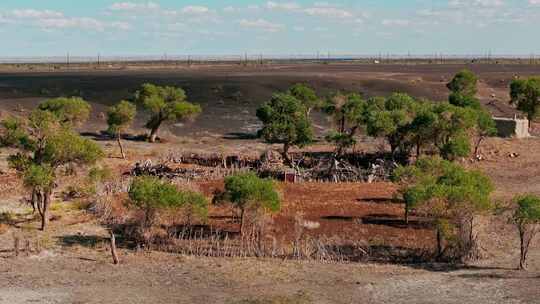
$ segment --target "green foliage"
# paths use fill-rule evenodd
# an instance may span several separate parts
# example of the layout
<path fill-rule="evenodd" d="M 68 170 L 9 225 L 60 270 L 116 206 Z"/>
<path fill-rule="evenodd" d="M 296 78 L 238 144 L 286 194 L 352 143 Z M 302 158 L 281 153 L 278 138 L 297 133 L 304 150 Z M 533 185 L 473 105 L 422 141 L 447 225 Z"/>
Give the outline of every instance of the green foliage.
<path fill-rule="evenodd" d="M 94 166 L 89 170 L 88 175 L 88 181 L 92 183 L 100 183 L 109 180 L 111 180 L 113 176 L 113 172 L 112 171 L 109 167 L 105 166 Z"/>
<path fill-rule="evenodd" d="M 526 79 L 518 79 L 511 82 L 510 88 L 511 104 L 515 105 L 517 109 L 527 114 L 528 119 L 531 121 L 535 119 L 539 116 L 540 112 L 540 77 L 533 77 Z"/>
<path fill-rule="evenodd" d="M 51 99 L 44 102 L 39 105 L 39 110 L 46 111 L 53 113 L 59 121 L 63 124 L 78 125 L 83 123 L 87 121 L 89 117 L 91 111 L 91 107 L 89 103 L 79 97 L 73 97 L 67 98 L 63 97 L 61 98 Z"/>
<path fill-rule="evenodd" d="M 67 128 L 63 128 L 49 137 L 48 137 L 43 150 L 42 161 L 51 164 L 54 168 L 69 163 L 86 164 L 92 164 L 105 155 L 97 143 L 88 139 L 83 138 L 77 133 L 71 129 Z"/>
<path fill-rule="evenodd" d="M 475 109 L 480 110 L 482 107 L 479 100 L 475 97 L 471 95 L 465 95 L 461 93 L 456 92 L 452 92 L 449 97 L 449 103 L 458 107 L 471 108 Z"/>
<path fill-rule="evenodd" d="M 452 80 L 447 84 L 447 88 L 454 93 L 460 94 L 464 96 L 472 96 L 476 95 L 477 91 L 477 86 L 478 78 L 472 71 L 465 69 L 456 74 Z"/>
<path fill-rule="evenodd" d="M 420 158 L 415 164 L 407 167 L 402 166 L 394 171 L 393 180 L 401 185 L 401 193 L 406 203 L 407 208 L 416 210 L 429 216 L 437 218 L 450 218 L 465 214 L 474 214 L 490 210 L 493 206 L 490 196 L 494 188 L 489 178 L 479 171 L 467 170 L 457 164 L 438 158 Z"/>
<path fill-rule="evenodd" d="M 408 132 L 410 125 L 414 119 L 419 105 L 413 98 L 406 94 L 400 93 L 395 93 L 385 99 L 375 98 L 368 99 L 367 104 L 365 118 L 367 134 L 374 137 L 385 137 L 390 145 L 392 153 L 398 152 L 407 155 L 410 153 L 411 144 L 408 138 Z"/>
<path fill-rule="evenodd" d="M 481 109 L 476 112 L 477 118 L 477 125 L 478 131 L 480 136 L 493 136 L 497 135 L 497 130 L 495 121 L 493 119 L 491 114 L 487 111 L 483 109 Z"/>
<path fill-rule="evenodd" d="M 283 143 L 286 147 L 284 153 L 286 154 L 289 146 L 296 145 L 302 147 L 311 143 L 313 139 L 313 133 L 311 123 L 306 113 L 306 109 L 298 99 L 289 94 L 278 93 L 274 95 L 270 101 L 257 110 L 257 117 L 263 122 L 263 127 L 260 133 L 265 140 L 270 143 Z"/>
<path fill-rule="evenodd" d="M 2 129 L 3 131 L 0 137 L 0 145 L 5 146 L 12 147 L 20 145 L 24 145 L 24 142 L 28 142 L 28 138 L 23 129 L 23 122 L 19 119 L 15 117 L 11 116 L 4 119 L 1 123 Z"/>
<path fill-rule="evenodd" d="M 116 105 L 109 108 L 107 112 L 107 116 L 108 130 L 109 134 L 113 134 L 116 135 L 122 132 L 131 125 L 136 115 L 136 106 L 128 101 L 122 101 Z"/>
<path fill-rule="evenodd" d="M 223 199 L 230 202 L 240 209 L 263 209 L 270 212 L 276 212 L 280 210 L 281 206 L 279 195 L 275 188 L 274 182 L 269 179 L 262 179 L 258 177 L 253 173 L 248 173 L 246 174 L 241 174 L 228 177 L 225 180 L 225 191 L 223 195 Z"/>
<path fill-rule="evenodd" d="M 523 224 L 540 224 L 540 197 L 532 194 L 525 195 L 521 195 L 514 199 L 518 207 L 514 213 L 513 218 L 516 223 Z"/>
<path fill-rule="evenodd" d="M 293 96 L 301 102 L 306 109 L 308 115 L 311 110 L 319 107 L 321 102 L 319 98 L 316 94 L 314 90 L 310 87 L 304 84 L 296 84 L 290 88 L 289 87 L 288 93 Z"/>
<path fill-rule="evenodd" d="M 55 176 L 53 168 L 46 164 L 42 165 L 30 164 L 24 171 L 22 175 L 23 177 L 23 182 L 26 187 L 44 190 L 49 190 L 53 188 L 54 184 Z"/>
<path fill-rule="evenodd" d="M 186 101 L 186 93 L 180 88 L 168 86 L 162 87 L 147 83 L 142 86 L 141 90 L 137 91 L 134 99 L 136 104 L 141 106 L 144 110 L 150 113 L 150 118 L 146 125 L 146 127 L 152 131 L 151 137 L 151 141 L 155 141 L 155 136 L 158 129 L 163 122 L 172 121 L 179 121 L 197 116 L 202 111 L 200 106 Z"/>
<path fill-rule="evenodd" d="M 352 146 L 356 143 L 354 135 L 365 123 L 365 113 L 367 104 L 360 94 L 347 94 L 337 93 L 326 100 L 323 106 L 323 111 L 332 117 L 336 130 L 326 136 L 326 140 L 334 143 L 337 147 L 338 154 L 340 154 L 343 150 Z"/>
<path fill-rule="evenodd" d="M 159 210 L 168 209 L 176 209 L 184 207 L 189 207 L 196 211 L 196 214 L 202 217 L 206 216 L 207 212 L 207 200 L 202 194 L 190 191 L 180 191 L 171 183 L 163 181 L 156 177 L 146 176 L 135 178 L 132 182 L 129 191 L 129 204 L 146 212 L 147 216 Z"/>

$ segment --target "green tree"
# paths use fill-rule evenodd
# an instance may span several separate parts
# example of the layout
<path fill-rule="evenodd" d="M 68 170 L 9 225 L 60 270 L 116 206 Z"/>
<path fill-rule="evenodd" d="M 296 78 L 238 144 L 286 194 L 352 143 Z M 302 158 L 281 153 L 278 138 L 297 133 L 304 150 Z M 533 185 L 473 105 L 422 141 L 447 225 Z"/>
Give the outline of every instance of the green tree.
<path fill-rule="evenodd" d="M 471 70 L 465 69 L 456 74 L 451 81 L 447 84 L 447 88 L 453 93 L 460 94 L 464 96 L 474 97 L 477 92 L 477 86 L 478 78 Z"/>
<path fill-rule="evenodd" d="M 166 210 L 171 210 L 183 208 L 189 208 L 194 211 L 199 218 L 206 218 L 208 209 L 208 204 L 207 200 L 202 194 L 191 191 L 183 191 L 179 190 L 171 183 L 152 176 L 142 176 L 134 179 L 130 185 L 128 205 L 143 211 L 145 215 L 143 225 L 145 229 L 152 227 L 155 223 L 158 212 Z"/>
<path fill-rule="evenodd" d="M 289 88 L 288 93 L 293 96 L 301 102 L 304 106 L 306 110 L 306 116 L 309 117 L 312 110 L 320 107 L 321 103 L 320 99 L 312 88 L 304 84 L 296 84 Z"/>
<path fill-rule="evenodd" d="M 335 144 L 337 155 L 342 155 L 345 149 L 352 147 L 356 143 L 355 136 L 357 132 L 365 123 L 365 112 L 367 105 L 366 101 L 358 94 L 346 94 L 338 93 L 327 99 L 322 108 L 325 113 L 331 117 L 333 122 L 337 129 L 326 136 L 326 140 Z"/>
<path fill-rule="evenodd" d="M 108 133 L 113 135 L 116 137 L 120 150 L 122 158 L 125 159 L 126 157 L 121 141 L 121 133 L 130 127 L 136 115 L 136 106 L 128 101 L 122 101 L 115 106 L 111 106 L 108 110 L 107 113 Z"/>
<path fill-rule="evenodd" d="M 279 211 L 281 207 L 281 202 L 274 183 L 271 179 L 262 179 L 258 177 L 253 173 L 248 173 L 246 174 L 239 174 L 225 178 L 225 190 L 217 199 L 218 202 L 229 202 L 239 209 L 241 213 L 240 233 L 243 234 L 245 213 L 248 211 L 254 212 L 261 211 L 274 213 Z"/>
<path fill-rule="evenodd" d="M 467 251 L 473 248 L 473 222 L 475 215 L 491 210 L 493 206 L 490 196 L 494 188 L 489 178 L 479 171 L 469 170 L 449 161 L 438 158 L 420 158 L 414 165 L 398 168 L 394 173 L 392 179 L 401 186 L 399 192 L 405 203 L 405 220 L 408 221 L 409 211 L 414 210 L 419 214 L 432 218 L 436 225 L 437 253 L 439 257 L 443 254 L 443 240 L 454 238 L 454 231 L 457 225 L 460 231 L 466 230 L 465 223 L 469 224 L 469 230 L 468 239 L 460 240 L 459 247 Z"/>
<path fill-rule="evenodd" d="M 510 103 L 516 106 L 519 111 L 525 112 L 529 121 L 529 124 L 539 116 L 540 110 L 540 77 L 532 77 L 527 79 L 517 79 L 513 81 L 510 86 L 510 93 L 511 99 Z"/>
<path fill-rule="evenodd" d="M 395 93 L 385 99 L 377 98 L 371 98 L 367 100 L 367 104 L 365 117 L 367 134 L 374 137 L 382 137 L 386 138 L 389 144 L 393 155 L 399 154 L 409 156 L 411 148 L 411 140 L 409 140 L 409 128 L 416 115 L 418 108 L 418 102 L 408 95 L 401 93 Z"/>
<path fill-rule="evenodd" d="M 63 124 L 69 124 L 73 126 L 81 125 L 88 120 L 91 111 L 91 107 L 89 103 L 79 97 L 72 97 L 68 98 L 62 97 L 48 100 L 40 104 L 38 108 L 43 111 L 48 111 L 54 114 L 59 121 Z"/>
<path fill-rule="evenodd" d="M 146 111 L 150 113 L 150 119 L 146 124 L 146 128 L 150 129 L 149 142 L 155 142 L 160 127 L 164 122 L 173 121 L 179 121 L 197 116 L 202 111 L 200 106 L 186 101 L 186 93 L 180 88 L 168 86 L 164 87 L 148 84 L 143 84 L 141 89 L 136 92 L 134 100 L 139 105 Z"/>
<path fill-rule="evenodd" d="M 488 111 L 483 109 L 479 109 L 476 113 L 477 117 L 476 132 L 476 139 L 474 147 L 474 154 L 478 156 L 480 146 L 482 142 L 485 138 L 490 137 L 496 136 L 498 131 L 496 127 L 496 124 L 491 115 Z"/>
<path fill-rule="evenodd" d="M 528 251 L 532 240 L 540 230 L 540 197 L 530 194 L 526 195 L 521 195 L 515 198 L 515 200 L 517 207 L 513 215 L 513 220 L 519 231 L 520 243 L 520 260 L 519 269 L 522 270 L 526 269 Z"/>
<path fill-rule="evenodd" d="M 481 142 L 487 137 L 494 136 L 497 134 L 496 125 L 489 112 L 482 108 L 480 101 L 475 96 L 477 92 L 477 77 L 471 72 L 466 70 L 457 74 L 454 78 L 448 85 L 448 87 L 451 91 L 449 98 L 449 102 L 450 104 L 458 107 L 472 109 L 476 111 L 476 123 L 475 132 L 476 138 L 474 146 L 474 154 L 477 156 Z"/>
<path fill-rule="evenodd" d="M 270 143 L 276 143 L 283 144 L 283 156 L 288 163 L 292 164 L 289 154 L 289 150 L 291 146 L 297 146 L 302 147 L 310 144 L 313 140 L 313 134 L 311 122 L 307 116 L 305 106 L 296 98 L 289 94 L 278 93 L 274 95 L 270 101 L 257 110 L 257 116 L 263 124 L 263 128 L 259 132 L 265 140 Z"/>
<path fill-rule="evenodd" d="M 432 126 L 433 141 L 435 146 L 438 150 L 440 155 L 445 159 L 454 160 L 459 157 L 465 157 L 469 155 L 471 151 L 470 136 L 470 132 L 475 130 L 477 122 L 477 112 L 473 109 L 457 107 L 446 103 L 441 103 L 433 106 L 433 110 L 437 117 L 437 119 Z"/>
<path fill-rule="evenodd" d="M 38 209 L 42 220 L 41 229 L 45 231 L 49 220 L 49 209 L 56 179 L 56 172 L 60 167 L 70 164 L 85 165 L 94 163 L 104 155 L 101 148 L 94 142 L 82 137 L 71 128 L 70 124 L 63 124 L 54 113 L 37 109 L 33 111 L 27 119 L 16 119 L 10 118 L 2 123 L 3 129 L 1 133 L 4 143 L 8 142 L 9 146 L 19 150 L 18 154 L 10 155 L 8 159 L 11 167 L 15 168 L 20 173 L 25 185 L 32 190 L 32 205 Z"/>
<path fill-rule="evenodd" d="M 472 108 L 478 110 L 480 110 L 482 107 L 479 100 L 474 96 L 469 95 L 465 95 L 461 93 L 456 92 L 452 92 L 449 97 L 449 103 L 455 106 L 466 108 Z"/>

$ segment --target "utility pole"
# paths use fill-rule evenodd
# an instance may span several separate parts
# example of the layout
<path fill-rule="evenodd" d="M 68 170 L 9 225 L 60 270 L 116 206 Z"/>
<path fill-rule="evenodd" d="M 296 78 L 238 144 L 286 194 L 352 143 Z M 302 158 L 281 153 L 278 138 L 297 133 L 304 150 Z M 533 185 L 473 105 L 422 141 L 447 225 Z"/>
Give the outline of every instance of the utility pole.
<path fill-rule="evenodd" d="M 66 61 L 67 67 L 69 70 L 70 60 L 70 56 L 69 51 L 66 56 Z"/>

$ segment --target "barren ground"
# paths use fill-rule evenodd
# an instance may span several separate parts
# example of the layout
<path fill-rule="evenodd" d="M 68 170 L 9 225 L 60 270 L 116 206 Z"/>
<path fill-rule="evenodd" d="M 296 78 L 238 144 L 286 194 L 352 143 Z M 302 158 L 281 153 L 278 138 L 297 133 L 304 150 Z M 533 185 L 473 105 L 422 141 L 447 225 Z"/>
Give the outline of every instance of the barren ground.
<path fill-rule="evenodd" d="M 5 160 L 10 151 L 3 149 L 0 155 L 0 303 L 345 303 L 540 303 L 540 240 L 536 240 L 531 248 L 529 272 L 515 271 L 519 250 L 516 230 L 501 217 L 483 217 L 478 223 L 480 241 L 485 251 L 485 258 L 469 267 L 452 269 L 445 265 L 407 264 L 399 265 L 358 262 L 338 264 L 270 259 L 201 258 L 120 248 L 121 266 L 111 266 L 105 229 L 89 214 L 57 196 L 50 230 L 44 233 L 35 230 L 38 224 L 19 201 L 24 193 L 14 173 L 7 169 Z M 93 102 L 96 110 L 103 111 L 105 105 L 128 96 L 130 91 L 145 81 L 183 85 L 191 99 L 201 101 L 206 112 L 197 122 L 170 129 L 176 136 L 167 133 L 167 143 L 152 145 L 142 142 L 126 141 L 129 160 L 114 159 L 118 152 L 114 142 L 100 141 L 110 157 L 105 160 L 119 174 L 138 161 L 158 158 L 185 150 L 224 153 L 228 152 L 257 154 L 267 148 L 264 143 L 226 135 L 233 132 L 248 133 L 254 130 L 253 110 L 274 91 L 299 81 L 311 83 L 322 92 L 337 89 L 359 90 L 369 95 L 386 94 L 396 90 L 410 92 L 413 96 L 445 99 L 444 84 L 461 66 L 282 66 L 259 70 L 248 68 L 198 70 L 43 73 L 0 73 L 0 110 L 20 111 L 18 104 L 28 107 L 45 98 L 80 88 L 82 95 Z M 290 239 L 294 225 L 294 216 L 300 212 L 308 219 L 319 222 L 321 226 L 311 234 L 361 241 L 369 245 L 385 245 L 407 249 L 430 249 L 433 245 L 433 230 L 421 223 L 406 227 L 401 222 L 402 206 L 392 202 L 393 186 L 385 183 L 365 184 L 307 184 L 281 184 L 284 200 L 283 211 L 274 217 L 273 232 Z M 486 159 L 479 162 L 464 160 L 465 165 L 483 170 L 497 185 L 496 200 L 507 200 L 516 194 L 526 192 L 540 193 L 540 140 L 536 138 L 524 140 L 494 138 L 487 141 L 481 150 Z M 513 110 L 506 106 L 506 84 L 515 75 L 540 74 L 539 66 L 515 66 L 471 66 L 481 77 L 481 98 L 487 104 L 493 91 L 499 99 L 490 109 L 496 114 L 512 115 Z M 210 211 L 211 224 L 233 231 L 237 228 L 219 207 Z M 31 241 L 32 252 L 14 258 L 13 245 L 14 236 Z M 96 132 L 103 129 L 104 121 L 96 113 L 94 119 L 80 130 Z M 197 182 L 198 187 L 210 196 L 214 189 L 222 187 L 222 181 Z M 374 151 L 380 143 L 366 139 L 356 148 L 361 151 Z M 226 97 L 238 91 L 242 92 L 241 101 Z M 71 176 L 62 179 L 62 187 L 74 182 Z M 310 150 L 324 150 L 329 148 L 318 144 Z M 518 157 L 510 158 L 509 153 L 519 153 Z"/>

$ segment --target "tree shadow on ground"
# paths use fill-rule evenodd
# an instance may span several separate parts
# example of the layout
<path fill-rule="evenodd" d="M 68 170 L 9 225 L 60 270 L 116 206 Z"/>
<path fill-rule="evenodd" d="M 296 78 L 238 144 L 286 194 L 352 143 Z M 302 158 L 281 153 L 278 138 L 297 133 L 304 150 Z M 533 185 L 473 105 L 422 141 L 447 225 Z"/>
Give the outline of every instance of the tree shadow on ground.
<path fill-rule="evenodd" d="M 361 224 L 380 225 L 396 228 L 405 229 L 409 228 L 414 229 L 432 229 L 434 225 L 432 221 L 424 219 L 409 219 L 408 223 L 402 218 L 394 215 L 386 214 L 371 214 L 360 218 Z"/>
<path fill-rule="evenodd" d="M 60 244 L 67 247 L 80 246 L 90 248 L 94 248 L 100 245 L 107 243 L 110 239 L 106 237 L 97 236 L 93 235 L 67 235 L 58 237 Z"/>
<path fill-rule="evenodd" d="M 95 141 L 115 141 L 116 139 L 115 137 L 111 136 L 108 132 L 104 131 L 100 131 L 102 132 L 81 132 L 80 135 L 84 137 L 88 137 L 94 140 Z M 133 134 L 122 134 L 121 137 L 122 141 L 123 140 L 138 142 L 144 142 L 148 140 L 148 136 L 145 134 L 131 135 Z M 158 137 L 157 141 L 161 141 Z"/>
<path fill-rule="evenodd" d="M 259 138 L 259 137 L 256 133 L 240 132 L 232 132 L 224 135 L 222 138 L 228 140 L 254 140 Z"/>
<path fill-rule="evenodd" d="M 23 224 L 28 224 L 38 220 L 37 214 L 14 214 L 6 212 L 2 212 L 1 214 L 0 212 L 0 224 L 4 224 L 15 228 L 23 228 Z M 29 228 L 27 227 L 25 226 L 25 228 Z"/>
<path fill-rule="evenodd" d="M 517 270 L 516 268 L 512 269 L 502 268 L 498 268 L 498 270 L 503 270 L 507 271 L 503 273 L 499 272 L 477 273 L 466 273 L 458 275 L 460 278 L 473 279 L 482 279 L 480 280 L 489 279 L 493 279 L 497 280 L 502 279 L 519 279 L 521 280 L 526 279 L 528 280 L 533 279 L 535 280 L 540 278 L 540 275 L 532 274 Z M 468 267 L 464 267 L 464 269 L 469 269 Z"/>
<path fill-rule="evenodd" d="M 403 201 L 398 199 L 390 198 L 372 197 L 369 197 L 365 198 L 360 198 L 356 200 L 357 202 L 364 203 L 369 203 L 388 204 L 403 204 Z"/>

